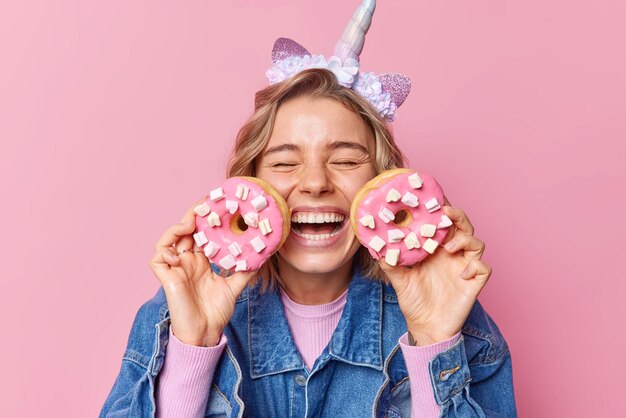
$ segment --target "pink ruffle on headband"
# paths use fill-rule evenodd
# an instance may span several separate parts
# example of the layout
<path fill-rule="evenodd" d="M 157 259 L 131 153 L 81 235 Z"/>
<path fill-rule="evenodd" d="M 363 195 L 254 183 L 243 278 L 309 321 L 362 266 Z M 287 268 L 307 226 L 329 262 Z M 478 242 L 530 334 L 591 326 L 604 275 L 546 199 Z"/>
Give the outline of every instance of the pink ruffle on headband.
<path fill-rule="evenodd" d="M 340 39 L 335 46 L 334 55 L 328 58 L 322 55 L 314 55 L 308 52 L 303 46 L 288 38 L 280 38 L 275 41 L 272 53 L 272 67 L 267 70 L 266 74 L 271 85 L 287 79 L 299 72 L 311 68 L 324 68 L 333 72 L 341 85 L 353 89 L 373 104 L 380 114 L 389 121 L 394 121 L 396 109 L 404 102 L 410 91 L 411 85 L 410 79 L 404 75 L 396 73 L 388 73 L 377 75 L 371 72 L 359 72 L 360 65 L 359 58 L 362 51 L 366 34 L 370 26 L 376 4 L 375 0 L 363 0 L 345 29 Z"/>

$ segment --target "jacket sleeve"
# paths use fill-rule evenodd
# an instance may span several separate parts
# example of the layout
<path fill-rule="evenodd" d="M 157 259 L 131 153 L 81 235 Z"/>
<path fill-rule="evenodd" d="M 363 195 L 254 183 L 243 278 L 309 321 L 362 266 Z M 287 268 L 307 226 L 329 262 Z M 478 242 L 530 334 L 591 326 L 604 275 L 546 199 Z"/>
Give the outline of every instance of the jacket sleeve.
<path fill-rule="evenodd" d="M 105 402 L 100 413 L 100 418 L 129 417 L 153 417 L 155 412 L 155 385 L 156 377 L 163 364 L 165 349 L 168 340 L 169 318 L 166 318 L 167 307 L 165 303 L 165 298 L 162 288 L 155 296 L 140 308 L 133 323 L 125 352 L 122 360 L 121 369 Z"/>
<path fill-rule="evenodd" d="M 504 339 L 494 322 L 477 301 L 462 329 L 460 340 L 448 349 L 436 355 L 428 364 L 428 371 L 436 403 L 441 407 L 439 418 L 509 417 L 517 417 L 513 387 L 511 353 Z M 392 389 L 391 408 L 386 415 L 398 417 L 410 416 L 411 397 L 408 383 L 405 379 Z M 398 381 L 398 376 L 393 379 Z"/>
<path fill-rule="evenodd" d="M 498 358 L 488 362 L 470 365 L 467 360 L 465 349 L 466 335 L 462 340 L 449 350 L 435 357 L 430 364 L 430 373 L 437 403 L 441 406 L 441 417 L 450 418 L 491 417 L 516 417 L 511 370 L 511 357 L 508 351 Z"/>
<path fill-rule="evenodd" d="M 462 340 L 448 350 L 436 356 L 429 364 L 431 380 L 437 403 L 442 407 L 440 416 L 448 418 L 491 417 L 517 417 L 514 397 L 511 356 L 507 345 L 495 323 L 484 310 L 478 302 L 476 302 L 462 330 Z"/>

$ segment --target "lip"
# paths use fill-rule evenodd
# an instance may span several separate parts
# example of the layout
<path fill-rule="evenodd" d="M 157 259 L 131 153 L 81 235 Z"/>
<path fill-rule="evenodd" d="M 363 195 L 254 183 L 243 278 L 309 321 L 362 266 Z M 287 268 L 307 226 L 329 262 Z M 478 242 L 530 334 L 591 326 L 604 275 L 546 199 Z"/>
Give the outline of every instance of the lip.
<path fill-rule="evenodd" d="M 322 212 L 320 213 L 331 212 L 338 213 L 344 215 L 344 220 L 341 229 L 334 235 L 328 238 L 320 240 L 311 240 L 296 234 L 291 229 L 289 236 L 298 245 L 309 248 L 321 248 L 331 246 L 341 240 L 345 234 L 350 223 L 346 215 L 346 211 L 340 208 L 332 206 L 299 206 L 292 209 L 292 214 L 300 212 Z"/>

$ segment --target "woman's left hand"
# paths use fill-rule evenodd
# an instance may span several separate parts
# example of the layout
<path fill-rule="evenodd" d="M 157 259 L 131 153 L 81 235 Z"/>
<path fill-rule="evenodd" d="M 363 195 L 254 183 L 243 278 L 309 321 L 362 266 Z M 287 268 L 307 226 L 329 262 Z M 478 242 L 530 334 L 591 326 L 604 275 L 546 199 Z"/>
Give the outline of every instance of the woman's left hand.
<path fill-rule="evenodd" d="M 449 206 L 448 200 L 443 208 L 444 213 L 453 221 L 453 230 L 448 235 L 443 246 L 420 262 L 411 267 L 389 266 L 382 257 L 379 263 L 391 282 L 397 294 L 399 306 L 406 320 L 408 329 L 416 344 L 420 346 L 432 344 L 451 338 L 460 331 L 479 294 L 492 272 L 491 267 L 481 260 L 485 247 L 484 243 L 473 235 L 474 229 L 465 213 L 459 209 Z"/>

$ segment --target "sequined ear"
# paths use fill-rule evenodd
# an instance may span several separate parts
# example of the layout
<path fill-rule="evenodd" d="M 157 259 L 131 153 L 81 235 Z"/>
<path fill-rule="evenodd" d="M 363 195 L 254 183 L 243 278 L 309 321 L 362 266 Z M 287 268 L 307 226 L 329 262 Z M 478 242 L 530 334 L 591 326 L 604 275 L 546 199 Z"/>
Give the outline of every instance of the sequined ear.
<path fill-rule="evenodd" d="M 390 93 L 392 100 L 398 108 L 403 102 L 404 102 L 410 92 L 411 86 L 410 78 L 404 75 L 396 73 L 386 73 L 378 75 L 378 77 L 383 90 Z"/>
<path fill-rule="evenodd" d="M 291 56 L 297 56 L 301 57 L 311 55 L 303 46 L 292 40 L 288 38 L 278 38 L 275 42 L 272 51 L 272 62 L 274 63 L 280 60 L 282 60 Z"/>

